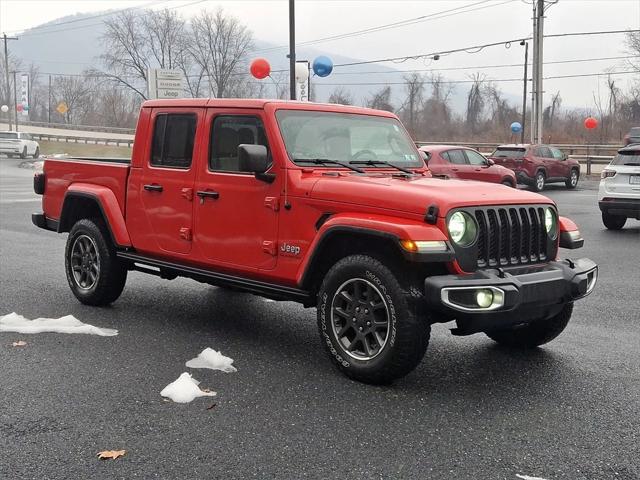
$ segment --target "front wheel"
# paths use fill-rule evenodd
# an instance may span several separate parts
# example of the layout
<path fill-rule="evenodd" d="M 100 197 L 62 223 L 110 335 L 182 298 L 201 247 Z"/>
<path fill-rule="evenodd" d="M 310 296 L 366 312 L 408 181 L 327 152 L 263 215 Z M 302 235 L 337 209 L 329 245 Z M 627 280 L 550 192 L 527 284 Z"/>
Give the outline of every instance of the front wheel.
<path fill-rule="evenodd" d="M 73 293 L 81 303 L 94 306 L 103 306 L 114 302 L 120 295 L 126 283 L 127 273 L 126 265 L 117 258 L 115 248 L 110 238 L 109 232 L 103 222 L 97 219 L 81 219 L 73 226 L 68 236 L 65 253 L 65 264 L 68 283 Z"/>
<path fill-rule="evenodd" d="M 21 160 L 22 159 L 26 159 L 27 157 L 27 148 L 26 145 L 23 149 L 23 150 L 20 155 Z"/>
<path fill-rule="evenodd" d="M 337 262 L 326 275 L 318 295 L 318 325 L 322 341 L 334 362 L 343 373 L 356 380 L 373 384 L 387 384 L 408 374 L 421 362 L 429 342 L 430 324 L 418 315 L 418 303 L 422 297 L 417 289 L 405 290 L 390 269 L 379 261 L 366 255 L 352 255 Z"/>
<path fill-rule="evenodd" d="M 34 152 L 33 158 L 35 159 L 39 158 L 40 154 L 39 146 L 38 148 L 37 146 Z"/>
<path fill-rule="evenodd" d="M 565 182 L 566 187 L 569 189 L 575 189 L 578 183 L 579 175 L 578 171 L 576 169 L 572 169 L 569 177 Z"/>
<path fill-rule="evenodd" d="M 626 222 L 626 217 L 619 215 L 615 215 L 604 212 L 602 212 L 602 219 L 603 223 L 607 229 L 614 230 L 621 230 L 624 226 Z"/>
<path fill-rule="evenodd" d="M 535 320 L 526 326 L 513 328 L 505 330 L 486 332 L 486 335 L 498 343 L 509 347 L 529 349 L 533 348 L 549 342 L 561 334 L 566 327 L 571 317 L 573 309 L 573 303 L 567 303 L 559 313 L 549 319 L 541 320 Z"/>

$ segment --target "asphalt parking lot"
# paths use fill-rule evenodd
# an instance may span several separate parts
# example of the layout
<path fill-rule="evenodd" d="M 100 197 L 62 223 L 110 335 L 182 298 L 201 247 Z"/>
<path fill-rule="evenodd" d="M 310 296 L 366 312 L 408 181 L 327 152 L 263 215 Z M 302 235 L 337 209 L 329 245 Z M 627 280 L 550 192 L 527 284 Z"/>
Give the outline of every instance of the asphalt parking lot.
<path fill-rule="evenodd" d="M 434 326 L 429 350 L 417 370 L 391 387 L 374 387 L 353 382 L 338 374 L 325 355 L 316 331 L 315 312 L 292 303 L 269 302 L 255 296 L 229 292 L 188 280 L 165 281 L 133 272 L 121 298 L 110 308 L 90 308 L 77 303 L 66 284 L 63 255 L 66 237 L 34 228 L 29 215 L 41 206 L 31 187 L 31 171 L 17 168 L 19 161 L 0 157 L 0 316 L 14 311 L 29 318 L 72 315 L 91 325 L 119 329 L 117 336 L 0 333 L 0 479 L 197 478 L 326 478 L 514 479 L 538 476 L 547 480 L 640 479 L 640 222 L 632 220 L 622 232 L 607 232 L 600 222 L 595 181 L 581 183 L 575 192 L 552 186 L 545 192 L 558 203 L 561 213 L 579 223 L 586 241 L 585 248 L 563 254 L 589 257 L 600 265 L 599 285 L 593 295 L 577 303 L 570 326 L 557 340 L 533 352 L 518 352 L 498 347 L 484 335 L 452 337 L 446 324 Z M 235 359 L 237 374 L 195 369 L 194 377 L 219 394 L 213 401 L 206 397 L 185 405 L 165 402 L 158 392 L 187 369 L 183 364 L 209 346 Z M 99 461 L 97 451 L 126 448 L 128 454 L 116 460 Z M 17 339 L 29 342 L 24 348 L 11 346 Z"/>

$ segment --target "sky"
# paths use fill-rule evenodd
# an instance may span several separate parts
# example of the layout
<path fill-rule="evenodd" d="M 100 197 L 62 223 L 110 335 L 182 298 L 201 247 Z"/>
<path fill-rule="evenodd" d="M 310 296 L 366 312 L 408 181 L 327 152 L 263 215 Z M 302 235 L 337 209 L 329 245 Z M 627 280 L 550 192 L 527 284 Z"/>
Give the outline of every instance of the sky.
<path fill-rule="evenodd" d="M 313 47 L 329 54 L 333 52 L 359 59 L 370 60 L 401 56 L 410 56 L 526 37 L 531 35 L 532 6 L 530 0 L 446 0 L 394 0 L 296 0 L 296 43 L 313 40 L 455 9 L 438 17 L 424 18 L 409 25 L 341 39 L 315 43 Z M 197 14 L 200 10 L 221 7 L 228 13 L 237 17 L 252 30 L 257 39 L 284 46 L 288 44 L 288 2 L 283 0 L 199 0 L 0 0 L 0 32 L 19 36 L 20 31 L 66 15 L 133 7 L 174 8 L 187 17 Z M 609 59 L 626 55 L 622 34 L 609 35 L 545 38 L 544 61 L 589 60 L 584 62 L 548 64 L 544 68 L 544 76 L 588 75 L 580 78 L 560 78 L 545 80 L 546 97 L 560 90 L 564 105 L 591 108 L 599 89 L 604 96 L 605 77 L 596 77 L 588 74 L 615 71 L 630 71 L 623 58 Z M 468 80 L 473 72 L 482 72 L 505 92 L 514 95 L 521 95 L 521 83 L 502 81 L 522 77 L 522 66 L 461 69 L 468 67 L 522 64 L 524 52 L 518 41 L 481 50 L 443 55 L 438 61 L 421 59 L 383 64 L 402 70 L 420 69 L 427 70 L 444 69 L 439 72 L 452 80 Z M 544 34 L 609 30 L 640 29 L 640 0 L 561 0 L 547 9 Z M 366 82 L 366 75 L 349 75 L 349 67 L 335 68 L 335 74 L 322 80 L 327 83 Z M 286 48 L 269 52 L 274 68 L 286 66 Z M 624 90 L 637 75 L 614 76 Z M 402 82 L 402 74 L 389 75 L 390 82 Z"/>

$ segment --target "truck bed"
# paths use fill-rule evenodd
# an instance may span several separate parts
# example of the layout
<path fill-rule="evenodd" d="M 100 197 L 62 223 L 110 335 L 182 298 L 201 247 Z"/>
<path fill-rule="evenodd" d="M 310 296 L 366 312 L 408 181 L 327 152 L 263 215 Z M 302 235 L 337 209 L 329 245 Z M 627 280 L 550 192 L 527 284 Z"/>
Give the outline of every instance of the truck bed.
<path fill-rule="evenodd" d="M 127 183 L 131 160 L 126 158 L 78 157 L 67 157 L 63 158 L 46 158 L 43 169 L 45 177 L 45 194 L 43 198 L 43 210 L 47 218 L 55 220 L 59 219 L 65 195 L 69 187 L 74 184 L 96 185 L 106 187 L 113 192 L 120 208 L 124 215 Z"/>

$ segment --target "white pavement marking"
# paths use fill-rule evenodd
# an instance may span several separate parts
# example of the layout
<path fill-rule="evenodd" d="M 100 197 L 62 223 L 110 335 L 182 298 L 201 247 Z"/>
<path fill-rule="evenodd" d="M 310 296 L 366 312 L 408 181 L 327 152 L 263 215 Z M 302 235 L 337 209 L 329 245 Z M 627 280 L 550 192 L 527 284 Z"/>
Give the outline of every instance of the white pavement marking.
<path fill-rule="evenodd" d="M 515 476 L 523 480 L 547 480 L 541 477 L 534 477 L 525 475 L 517 474 Z"/>

